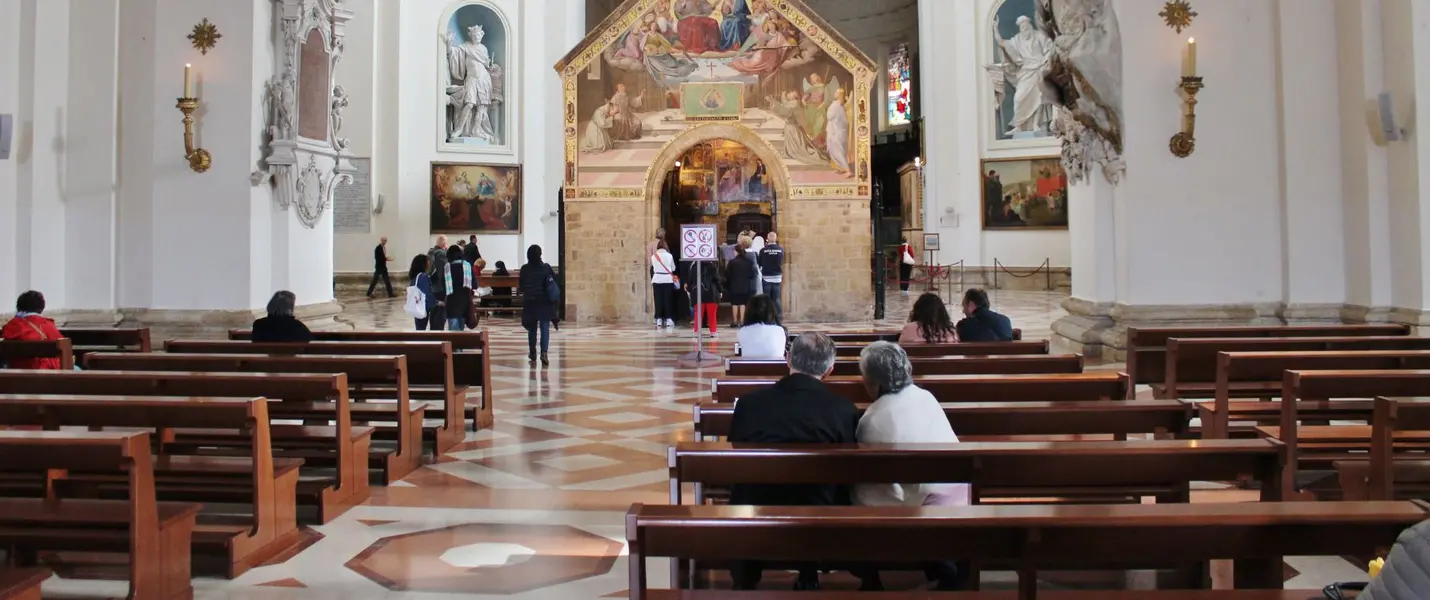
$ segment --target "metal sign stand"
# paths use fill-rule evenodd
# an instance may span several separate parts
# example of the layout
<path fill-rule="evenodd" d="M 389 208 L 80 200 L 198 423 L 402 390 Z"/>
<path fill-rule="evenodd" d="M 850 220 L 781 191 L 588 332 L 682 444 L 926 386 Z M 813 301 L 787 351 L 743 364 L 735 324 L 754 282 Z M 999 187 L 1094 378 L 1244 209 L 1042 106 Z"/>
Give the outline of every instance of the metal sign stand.
<path fill-rule="evenodd" d="M 684 354 L 677 359 L 677 364 L 682 367 L 691 368 L 704 368 L 720 366 L 725 362 L 723 356 L 713 353 L 705 353 L 703 349 L 704 337 L 703 333 L 704 317 L 702 298 L 703 276 L 703 261 L 696 261 L 695 279 L 694 286 L 696 291 L 694 311 L 694 317 L 697 347 L 695 352 Z"/>

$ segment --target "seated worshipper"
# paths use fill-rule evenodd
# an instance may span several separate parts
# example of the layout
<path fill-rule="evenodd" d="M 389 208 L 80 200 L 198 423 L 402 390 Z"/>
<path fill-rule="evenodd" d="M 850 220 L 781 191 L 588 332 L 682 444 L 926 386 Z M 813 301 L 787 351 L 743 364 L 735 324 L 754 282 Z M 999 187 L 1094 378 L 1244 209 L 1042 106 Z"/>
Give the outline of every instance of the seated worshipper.
<path fill-rule="evenodd" d="M 1430 589 L 1430 521 L 1424 521 L 1405 530 L 1401 533 L 1379 571 L 1372 579 L 1363 592 L 1356 596 L 1357 600 L 1417 600 L 1425 598 L 1425 590 Z"/>
<path fill-rule="evenodd" d="M 959 441 L 937 399 L 930 393 L 914 384 L 912 366 L 905 351 L 893 342 L 873 342 L 860 353 L 859 362 L 865 388 L 874 400 L 859 420 L 856 433 L 860 444 L 945 444 Z M 869 506 L 958 506 L 970 504 L 970 485 L 960 483 L 933 484 L 860 484 L 854 491 L 854 504 Z M 958 589 L 958 565 L 951 563 L 939 563 L 926 567 L 929 578 L 937 581 L 939 590 Z M 881 590 L 882 586 L 877 569 L 872 568 L 860 574 L 862 591 Z"/>
<path fill-rule="evenodd" d="M 918 298 L 913 307 L 906 325 L 901 332 L 898 340 L 899 344 L 919 344 L 952 343 L 958 341 L 957 330 L 944 304 L 938 295 L 931 293 L 925 293 Z"/>
<path fill-rule="evenodd" d="M 963 313 L 966 317 L 959 321 L 956 327 L 959 340 L 965 342 L 1006 342 L 1013 341 L 1013 329 L 1009 318 L 1001 314 L 991 311 L 988 296 L 983 290 L 974 288 L 967 291 L 963 299 Z"/>
<path fill-rule="evenodd" d="M 790 374 L 769 388 L 740 398 L 736 404 L 727 440 L 734 443 L 775 444 L 800 443 L 850 444 L 855 442 L 856 407 L 851 401 L 831 392 L 821 381 L 832 372 L 835 362 L 835 345 L 829 337 L 820 333 L 805 333 L 794 340 L 789 355 Z M 848 490 L 841 486 L 797 485 L 734 485 L 731 490 L 730 505 L 782 506 L 848 505 Z M 752 562 L 736 562 L 732 568 L 735 589 L 755 589 L 762 576 L 762 565 Z M 814 568 L 801 569 L 795 590 L 819 589 L 818 575 Z M 946 422 L 940 409 L 940 420 Z"/>
<path fill-rule="evenodd" d="M 46 305 L 45 298 L 41 292 L 32 290 L 21 293 L 16 302 L 16 314 L 0 331 L 0 339 L 19 341 L 43 341 L 56 340 L 63 337 L 52 319 L 42 316 Z M 45 358 L 12 358 L 8 362 L 7 368 L 33 370 L 60 370 L 62 361 L 56 357 Z"/>
<path fill-rule="evenodd" d="M 253 321 L 251 340 L 256 343 L 265 342 L 282 342 L 305 343 L 312 341 L 312 334 L 306 325 L 294 317 L 296 297 L 291 291 L 283 290 L 275 293 L 267 305 L 267 316 Z"/>
<path fill-rule="evenodd" d="M 493 306 L 508 307 L 512 306 L 512 302 L 513 292 L 511 287 L 493 287 L 491 295 L 482 299 L 481 306 Z M 509 277 L 510 273 L 503 261 L 496 261 L 493 274 L 493 277 Z"/>
<path fill-rule="evenodd" d="M 783 359 L 785 355 L 785 347 L 787 340 L 787 332 L 779 323 L 772 297 L 761 294 L 751 297 L 747 308 L 743 325 L 738 331 L 737 340 L 741 357 L 748 359 Z"/>

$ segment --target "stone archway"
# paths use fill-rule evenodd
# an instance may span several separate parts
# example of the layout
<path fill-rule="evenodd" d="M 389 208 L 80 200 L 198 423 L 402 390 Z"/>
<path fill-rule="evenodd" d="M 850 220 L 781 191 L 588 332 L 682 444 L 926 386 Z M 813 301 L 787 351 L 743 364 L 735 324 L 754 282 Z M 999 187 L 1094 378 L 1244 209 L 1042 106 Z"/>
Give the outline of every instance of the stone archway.
<path fill-rule="evenodd" d="M 767 166 L 777 202 L 790 200 L 790 176 L 781 154 L 764 139 L 750 129 L 737 123 L 710 123 L 687 129 L 665 145 L 657 155 L 646 175 L 645 195 L 647 224 L 645 239 L 652 239 L 660 226 L 661 208 L 661 189 L 664 185 L 666 174 L 673 168 L 677 160 L 698 144 L 715 140 L 727 140 L 739 143 L 748 149 Z M 779 227 L 778 215 L 775 215 L 774 227 Z"/>

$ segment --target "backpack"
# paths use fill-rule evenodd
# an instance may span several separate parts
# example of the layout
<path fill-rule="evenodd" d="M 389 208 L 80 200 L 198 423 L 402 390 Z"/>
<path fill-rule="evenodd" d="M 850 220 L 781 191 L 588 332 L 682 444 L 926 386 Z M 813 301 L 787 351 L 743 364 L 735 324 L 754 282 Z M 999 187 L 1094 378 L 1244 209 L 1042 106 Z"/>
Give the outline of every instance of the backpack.
<path fill-rule="evenodd" d="M 545 277 L 544 286 L 548 301 L 554 305 L 559 305 L 561 300 L 561 291 L 555 280 L 553 272 L 549 270 Z"/>

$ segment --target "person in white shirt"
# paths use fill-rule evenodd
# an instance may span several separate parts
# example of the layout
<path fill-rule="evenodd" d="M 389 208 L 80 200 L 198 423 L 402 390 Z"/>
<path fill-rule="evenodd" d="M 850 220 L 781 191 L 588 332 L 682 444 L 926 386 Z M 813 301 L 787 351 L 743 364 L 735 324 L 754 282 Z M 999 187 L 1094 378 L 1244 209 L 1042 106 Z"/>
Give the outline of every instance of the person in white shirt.
<path fill-rule="evenodd" d="M 674 274 L 676 270 L 676 264 L 668 249 L 668 244 L 663 238 L 656 241 L 654 253 L 650 256 L 655 307 L 655 327 L 660 328 L 665 327 L 674 328 L 673 314 L 673 296 L 675 288 Z"/>
<path fill-rule="evenodd" d="M 737 339 L 741 357 L 747 359 L 784 359 L 786 352 L 787 332 L 778 322 L 772 299 L 768 296 L 761 294 L 751 298 L 747 307 L 744 324 L 738 332 Z"/>
<path fill-rule="evenodd" d="M 757 258 L 766 245 L 765 240 L 762 236 L 753 235 L 749 250 L 750 256 L 755 263 L 755 272 L 752 287 L 753 293 L 757 294 L 763 292 L 763 274 Z"/>
<path fill-rule="evenodd" d="M 905 351 L 894 343 L 883 341 L 868 345 L 860 354 L 859 362 L 865 388 L 875 400 L 860 419 L 856 431 L 856 437 L 861 444 L 942 444 L 959 443 L 958 439 L 937 399 L 930 393 L 914 384 L 912 366 Z M 953 506 L 970 504 L 970 487 L 967 483 L 897 484 L 865 484 L 855 487 L 855 504 L 871 506 Z M 941 590 L 958 588 L 958 566 L 953 563 L 939 563 L 926 569 L 931 579 L 937 579 Z M 861 589 L 882 589 L 877 571 L 861 575 Z"/>

